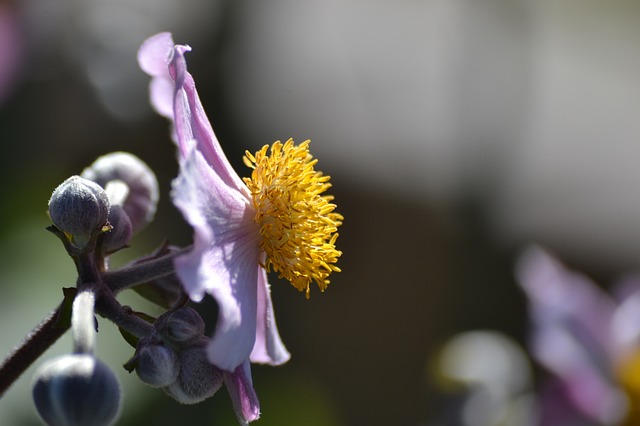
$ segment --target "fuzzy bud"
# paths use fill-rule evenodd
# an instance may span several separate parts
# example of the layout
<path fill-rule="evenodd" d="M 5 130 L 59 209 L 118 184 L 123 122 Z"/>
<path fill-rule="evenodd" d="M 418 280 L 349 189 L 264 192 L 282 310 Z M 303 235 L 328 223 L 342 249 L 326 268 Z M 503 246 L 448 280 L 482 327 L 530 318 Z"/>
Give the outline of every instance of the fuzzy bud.
<path fill-rule="evenodd" d="M 198 312 L 192 308 L 185 306 L 165 313 L 158 318 L 155 323 L 155 328 L 162 337 L 170 343 L 180 347 L 185 347 L 193 344 L 202 337 L 205 329 L 205 324 Z"/>
<path fill-rule="evenodd" d="M 110 207 L 108 196 L 102 187 L 93 182 L 78 176 L 72 176 L 59 185 L 53 192 L 49 202 L 49 214 L 54 225 L 63 232 L 71 236 L 73 242 L 80 246 L 87 241 L 93 232 L 107 224 Z"/>
<path fill-rule="evenodd" d="M 154 173 L 144 162 L 134 155 L 123 152 L 115 152 L 100 157 L 90 166 L 83 171 L 81 175 L 105 188 L 111 181 L 120 181 L 128 187 L 128 193 L 125 200 L 114 200 L 114 204 L 121 204 L 131 221 L 133 232 L 136 232 L 152 221 L 155 214 L 159 196 L 158 182 Z M 123 193 L 118 190 L 118 194 Z"/>
<path fill-rule="evenodd" d="M 112 205 L 109 214 L 108 218 L 111 229 L 103 235 L 102 244 L 102 251 L 106 254 L 110 254 L 127 246 L 132 236 L 132 225 L 130 219 L 121 206 L 117 205 Z"/>
<path fill-rule="evenodd" d="M 195 404 L 201 402 L 215 394 L 220 388 L 224 380 L 224 376 L 222 371 L 209 362 L 206 351 L 207 338 L 202 338 L 198 344 L 184 349 L 178 353 L 180 365 L 180 369 L 177 380 L 172 384 L 164 388 L 165 392 L 177 401 L 184 404 Z"/>
<path fill-rule="evenodd" d="M 33 390 L 33 397 L 38 413 L 49 426 L 82 426 L 87 425 L 100 426 L 113 424 L 119 414 L 120 402 L 120 387 L 115 375 L 108 366 L 90 355 L 84 354 L 72 354 L 53 359 L 43 365 L 37 370 Z"/>
<path fill-rule="evenodd" d="M 170 385 L 177 379 L 179 371 L 179 364 L 178 357 L 172 349 L 162 344 L 146 344 L 142 339 L 138 346 L 136 372 L 141 381 L 153 387 L 164 387 Z"/>

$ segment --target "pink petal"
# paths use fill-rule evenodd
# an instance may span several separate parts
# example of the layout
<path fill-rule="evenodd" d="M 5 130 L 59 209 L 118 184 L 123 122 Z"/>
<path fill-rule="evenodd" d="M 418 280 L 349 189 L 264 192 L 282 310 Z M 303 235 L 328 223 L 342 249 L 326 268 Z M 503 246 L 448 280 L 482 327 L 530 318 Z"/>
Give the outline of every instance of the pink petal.
<path fill-rule="evenodd" d="M 518 263 L 517 274 L 519 283 L 527 295 L 531 306 L 534 320 L 547 323 L 554 322 L 559 325 L 568 321 L 580 325 L 592 341 L 611 355 L 612 336 L 610 334 L 610 325 L 616 308 L 616 304 L 612 297 L 603 291 L 587 277 L 577 272 L 569 270 L 556 259 L 539 247 L 532 247 L 523 255 Z"/>
<path fill-rule="evenodd" d="M 173 55 L 173 51 L 175 46 L 170 32 L 161 32 L 145 40 L 139 48 L 137 57 L 140 68 L 146 73 L 153 77 L 158 77 L 169 78 L 168 65 Z"/>
<path fill-rule="evenodd" d="M 246 361 L 231 373 L 225 371 L 225 383 L 232 401 L 237 418 L 241 425 L 246 425 L 250 422 L 257 420 L 260 416 L 260 408 L 257 396 L 253 387 L 250 368 L 250 363 Z"/>
<path fill-rule="evenodd" d="M 259 252 L 257 226 L 253 220 L 255 213 L 249 201 L 236 191 L 228 187 L 208 165 L 200 152 L 192 148 L 190 155 L 181 162 L 181 171 L 173 186 L 173 201 L 194 229 L 194 247 L 191 252 L 175 260 L 176 271 L 192 300 L 200 300 L 206 291 L 215 298 L 219 306 L 218 320 L 211 344 L 208 349 L 210 360 L 221 369 L 231 371 L 247 359 L 254 345 L 256 330 L 257 293 L 256 289 Z"/>
<path fill-rule="evenodd" d="M 256 339 L 254 347 L 250 357 L 251 362 L 273 365 L 279 365 L 285 363 L 290 359 L 290 355 L 281 339 L 277 329 L 273 307 L 270 295 L 270 290 L 265 269 L 258 265 L 258 280 L 257 289 L 258 293 Z"/>
<path fill-rule="evenodd" d="M 202 152 L 208 163 L 227 185 L 249 197 L 248 188 L 233 169 L 225 155 L 214 133 L 198 95 L 193 78 L 188 72 L 184 52 L 190 50 L 184 46 L 176 46 L 169 68 L 170 73 L 174 79 L 176 86 L 174 101 L 174 124 L 178 145 L 184 156 L 187 150 L 186 143 L 191 140 L 197 140 L 197 149 Z"/>

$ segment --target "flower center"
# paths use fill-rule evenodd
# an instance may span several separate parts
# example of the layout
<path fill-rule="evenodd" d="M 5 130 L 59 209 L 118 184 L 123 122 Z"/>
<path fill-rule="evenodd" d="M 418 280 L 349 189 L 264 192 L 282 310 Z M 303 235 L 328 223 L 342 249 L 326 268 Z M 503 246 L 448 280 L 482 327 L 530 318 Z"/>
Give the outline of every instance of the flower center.
<path fill-rule="evenodd" d="M 310 292 L 309 285 L 313 279 L 323 292 L 329 283 L 328 275 L 341 270 L 335 265 L 342 252 L 336 249 L 337 227 L 342 224 L 343 216 L 334 212 L 336 205 L 331 203 L 333 196 L 322 194 L 331 186 L 329 177 L 313 169 L 317 162 L 309 152 L 309 140 L 296 146 L 291 138 L 284 144 L 277 140 L 271 147 L 269 156 L 267 144 L 254 155 L 247 151 L 243 159 L 244 163 L 253 170 L 251 177 L 244 179 L 252 195 L 254 205 L 257 210 L 255 220 L 260 226 L 260 246 L 266 253 L 265 268 L 279 273 L 280 277 L 288 280 L 300 291 L 305 291 L 308 299 Z"/>

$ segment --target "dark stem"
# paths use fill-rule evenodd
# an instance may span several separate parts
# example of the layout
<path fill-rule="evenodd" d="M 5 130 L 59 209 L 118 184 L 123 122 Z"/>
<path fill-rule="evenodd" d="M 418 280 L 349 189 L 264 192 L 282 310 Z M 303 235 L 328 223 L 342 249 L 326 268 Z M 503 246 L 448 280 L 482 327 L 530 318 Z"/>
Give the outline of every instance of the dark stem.
<path fill-rule="evenodd" d="M 45 229 L 60 239 L 67 252 L 74 261 L 78 274 L 77 284 L 84 287 L 86 283 L 99 283 L 101 270 L 104 269 L 104 258 L 96 259 L 96 247 L 97 241 L 103 231 L 97 228 L 93 233 L 90 239 L 85 246 L 79 247 L 75 246 L 69 239 L 66 234 L 55 226 L 51 225 Z"/>
<path fill-rule="evenodd" d="M 68 306 L 64 301 L 57 309 L 53 311 L 36 326 L 25 338 L 18 347 L 14 348 L 13 350 L 0 366 L 0 397 L 2 397 L 7 389 L 25 372 L 28 367 L 67 331 L 70 325 L 68 322 L 62 323 L 58 320 Z"/>
<path fill-rule="evenodd" d="M 159 278 L 165 277 L 175 272 L 173 261 L 175 257 L 182 254 L 191 249 L 190 247 L 178 251 L 164 256 L 129 265 L 113 271 L 107 271 L 102 274 L 102 282 L 107 286 L 115 293 L 133 287 L 137 285 L 144 284 Z"/>
<path fill-rule="evenodd" d="M 113 295 L 112 293 L 108 291 L 101 291 L 96 294 L 95 308 L 95 312 L 101 316 L 108 319 L 119 327 L 127 331 L 137 337 L 143 337 L 148 335 L 153 332 L 153 325 L 139 317 L 129 308 L 121 305 Z"/>

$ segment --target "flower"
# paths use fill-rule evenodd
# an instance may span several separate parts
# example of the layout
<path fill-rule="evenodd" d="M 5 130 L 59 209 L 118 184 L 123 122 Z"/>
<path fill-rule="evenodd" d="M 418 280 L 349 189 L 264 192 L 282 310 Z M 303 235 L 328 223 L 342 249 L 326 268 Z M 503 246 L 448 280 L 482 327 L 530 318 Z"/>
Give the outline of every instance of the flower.
<path fill-rule="evenodd" d="M 636 279 L 623 280 L 617 287 L 617 299 L 601 289 L 586 276 L 569 270 L 544 250 L 534 246 L 521 257 L 517 269 L 517 277 L 529 301 L 532 329 L 530 344 L 534 358 L 550 372 L 552 377 L 543 387 L 541 397 L 541 425 L 566 425 L 572 421 L 589 424 L 637 424 L 640 398 L 640 289 Z"/>
<path fill-rule="evenodd" d="M 272 269 L 308 295 L 310 282 L 314 280 L 323 291 L 328 284 L 330 272 L 339 271 L 335 264 L 342 253 L 335 248 L 337 226 L 341 226 L 342 216 L 334 212 L 335 206 L 331 197 L 323 194 L 329 187 L 329 178 L 314 170 L 316 162 L 308 152 L 309 141 L 296 146 L 292 141 L 274 143 L 270 149 L 266 146 L 254 155 L 247 152 L 243 161 L 253 170 L 250 178 L 241 179 L 234 171 L 224 154 L 199 99 L 193 78 L 188 72 L 184 55 L 190 48 L 184 45 L 174 45 L 171 33 L 160 33 L 146 40 L 139 49 L 138 58 L 141 69 L 151 76 L 150 97 L 155 110 L 173 122 L 173 137 L 178 146 L 180 171 L 173 184 L 172 199 L 194 231 L 193 250 L 175 260 L 176 272 L 192 300 L 200 301 L 206 292 L 213 296 L 220 307 L 215 330 L 208 348 L 208 357 L 213 364 L 229 373 L 226 382 L 236 408 L 247 422 L 258 417 L 257 400 L 252 388 L 249 361 L 274 365 L 282 364 L 290 358 L 277 330 L 266 272 Z"/>

